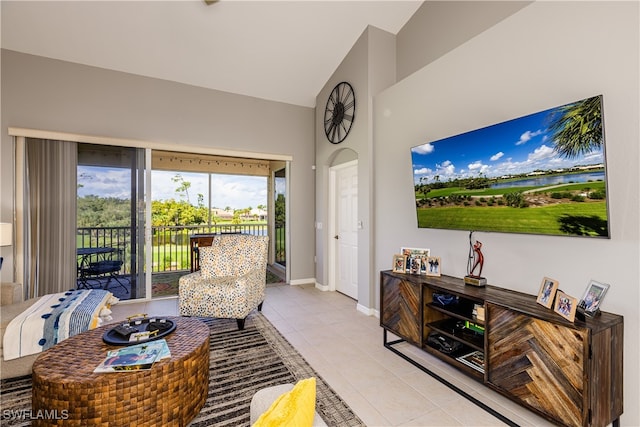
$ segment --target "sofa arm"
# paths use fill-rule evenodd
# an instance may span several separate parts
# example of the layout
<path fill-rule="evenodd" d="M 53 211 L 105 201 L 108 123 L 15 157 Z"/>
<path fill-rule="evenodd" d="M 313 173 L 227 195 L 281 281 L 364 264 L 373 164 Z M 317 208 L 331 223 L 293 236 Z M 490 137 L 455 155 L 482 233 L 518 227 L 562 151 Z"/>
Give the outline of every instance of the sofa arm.
<path fill-rule="evenodd" d="M 0 305 L 7 305 L 22 302 L 24 299 L 23 286 L 19 283 L 0 283 L 1 290 L 0 301 Z"/>

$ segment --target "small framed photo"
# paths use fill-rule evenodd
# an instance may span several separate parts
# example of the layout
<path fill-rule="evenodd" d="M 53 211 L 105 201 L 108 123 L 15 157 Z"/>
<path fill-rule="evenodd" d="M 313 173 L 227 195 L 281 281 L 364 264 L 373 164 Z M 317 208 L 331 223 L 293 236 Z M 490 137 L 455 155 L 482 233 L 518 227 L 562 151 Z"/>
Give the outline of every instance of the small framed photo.
<path fill-rule="evenodd" d="M 430 254 L 430 249 L 420 248 L 415 248 L 401 247 L 401 254 L 406 256 L 406 272 L 411 274 L 414 269 L 413 274 L 420 274 L 422 264 L 425 260 Z M 414 262 L 415 258 L 418 260 Z M 417 267 L 417 270 L 414 268 Z"/>
<path fill-rule="evenodd" d="M 563 317 L 572 322 L 574 321 L 578 302 L 576 298 L 570 296 L 559 290 L 558 289 L 555 301 L 555 306 L 554 311 L 559 314 Z"/>
<path fill-rule="evenodd" d="M 558 288 L 559 282 L 553 279 L 546 277 L 544 277 L 541 284 L 536 302 L 548 308 L 552 307 L 555 295 Z"/>
<path fill-rule="evenodd" d="M 426 259 L 427 266 L 425 268 L 427 276 L 441 276 L 441 257 L 429 256 Z"/>
<path fill-rule="evenodd" d="M 592 317 L 596 315 L 610 285 L 598 282 L 594 280 L 590 280 L 590 281 L 581 300 L 580 301 L 578 306 L 581 312 L 588 316 Z"/>
<path fill-rule="evenodd" d="M 393 265 L 392 271 L 396 273 L 405 273 L 406 271 L 406 256 L 401 254 L 396 254 L 393 256 L 393 260 L 392 267 Z"/>
<path fill-rule="evenodd" d="M 410 258 L 410 268 L 409 273 L 412 274 L 419 274 L 421 273 L 422 263 L 422 258 L 418 256 L 415 256 Z"/>

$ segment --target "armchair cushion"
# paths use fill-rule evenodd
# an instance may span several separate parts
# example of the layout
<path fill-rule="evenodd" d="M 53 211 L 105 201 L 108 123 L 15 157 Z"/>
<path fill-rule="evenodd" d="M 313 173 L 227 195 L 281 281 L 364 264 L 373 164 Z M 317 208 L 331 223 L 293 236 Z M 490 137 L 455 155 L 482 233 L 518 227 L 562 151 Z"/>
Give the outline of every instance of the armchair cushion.
<path fill-rule="evenodd" d="M 180 279 L 179 292 L 180 313 L 183 315 L 242 319 L 264 299 L 264 290 L 257 286 L 250 285 L 259 281 L 265 273 L 258 270 L 254 270 L 243 276 L 233 277 L 234 276 L 205 278 L 199 271 L 184 276 Z"/>

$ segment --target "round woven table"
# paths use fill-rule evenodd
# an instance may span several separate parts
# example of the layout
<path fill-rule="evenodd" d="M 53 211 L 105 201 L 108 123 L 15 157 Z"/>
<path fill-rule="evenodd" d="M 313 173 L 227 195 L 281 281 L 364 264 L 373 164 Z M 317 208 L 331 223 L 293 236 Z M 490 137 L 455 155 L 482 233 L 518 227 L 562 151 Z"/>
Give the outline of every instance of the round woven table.
<path fill-rule="evenodd" d="M 199 413 L 205 402 L 208 393 L 209 365 L 209 327 L 197 319 L 174 317 L 169 318 L 178 324 L 176 330 L 165 338 L 172 357 L 156 362 L 150 370 L 104 373 L 93 373 L 94 369 L 105 359 L 107 351 L 122 348 L 105 344 L 101 336 L 115 324 L 105 326 L 76 335 L 63 341 L 40 355 L 33 365 L 33 381 L 32 402 L 34 414 L 51 414 L 53 419 L 33 419 L 32 426 L 53 425 L 78 426 L 185 426 Z"/>

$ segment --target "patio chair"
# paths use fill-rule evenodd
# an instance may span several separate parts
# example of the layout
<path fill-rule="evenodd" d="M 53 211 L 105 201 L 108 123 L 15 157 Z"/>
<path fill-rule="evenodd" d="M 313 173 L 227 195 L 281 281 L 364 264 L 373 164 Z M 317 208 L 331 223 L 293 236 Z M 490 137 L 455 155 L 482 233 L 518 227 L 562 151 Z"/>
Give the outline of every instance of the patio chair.
<path fill-rule="evenodd" d="M 209 246 L 199 247 L 200 270 L 179 278 L 179 313 L 184 316 L 194 316 L 237 319 L 238 329 L 243 330 L 246 317 L 255 308 L 261 310 L 265 295 L 267 254 L 268 254 L 268 237 L 243 234 L 216 235 Z"/>
<path fill-rule="evenodd" d="M 102 287 L 106 291 L 113 279 L 129 293 L 129 289 L 120 279 L 119 273 L 123 265 L 122 251 L 119 249 L 114 249 L 101 258 L 83 265 L 80 268 L 79 282 L 82 288 L 92 289 L 91 282 L 101 285 L 106 278 L 106 281 Z"/>

